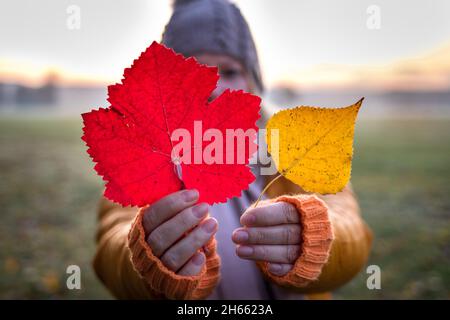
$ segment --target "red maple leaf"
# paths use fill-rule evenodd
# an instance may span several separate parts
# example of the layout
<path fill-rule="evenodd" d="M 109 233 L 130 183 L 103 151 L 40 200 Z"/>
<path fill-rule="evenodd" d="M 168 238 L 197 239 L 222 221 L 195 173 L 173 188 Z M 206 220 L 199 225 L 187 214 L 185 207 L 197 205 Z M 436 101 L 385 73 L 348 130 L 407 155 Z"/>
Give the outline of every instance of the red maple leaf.
<path fill-rule="evenodd" d="M 113 85 L 108 88 L 110 107 L 91 111 L 82 115 L 84 123 L 84 134 L 82 138 L 88 146 L 88 153 L 96 163 L 95 170 L 107 181 L 105 192 L 106 197 L 125 206 L 130 205 L 142 206 L 150 204 L 164 196 L 183 188 L 196 188 L 200 194 L 200 200 L 209 203 L 222 202 L 229 198 L 239 195 L 255 178 L 247 164 L 250 156 L 256 150 L 255 137 L 248 139 L 244 164 L 231 164 L 181 163 L 182 182 L 177 174 L 171 154 L 174 144 L 170 136 L 175 129 L 185 128 L 194 137 L 194 121 L 201 121 L 203 132 L 210 128 L 219 129 L 225 138 L 227 129 L 257 130 L 255 123 L 259 117 L 260 98 L 245 92 L 227 90 L 209 104 L 208 99 L 217 84 L 218 78 L 217 68 L 198 64 L 194 58 L 187 58 L 153 41 L 151 46 L 138 58 L 130 68 L 125 69 L 122 83 Z M 224 154 L 238 151 L 236 142 L 233 150 L 224 150 Z M 192 151 L 199 147 L 198 140 L 196 145 L 192 137 Z M 200 141 L 202 149 L 211 142 Z M 226 139 L 222 138 L 224 149 Z"/>

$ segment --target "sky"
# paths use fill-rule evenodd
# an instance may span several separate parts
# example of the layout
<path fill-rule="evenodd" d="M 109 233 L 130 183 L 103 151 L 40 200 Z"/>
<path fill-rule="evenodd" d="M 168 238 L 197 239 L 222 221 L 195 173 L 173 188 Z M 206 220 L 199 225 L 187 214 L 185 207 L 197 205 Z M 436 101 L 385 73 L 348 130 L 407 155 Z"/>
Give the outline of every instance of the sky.
<path fill-rule="evenodd" d="M 421 1 L 357 0 L 326 1 L 318 0 L 235 0 L 249 23 L 259 52 L 264 79 L 268 86 L 284 83 L 310 88 L 349 86 L 366 81 L 372 86 L 381 88 L 385 85 L 407 86 L 412 80 L 417 87 L 450 88 L 450 0 Z M 39 0 L 5 0 L 0 3 L 0 79 L 40 84 L 48 72 L 56 72 L 64 81 L 87 83 L 110 83 L 119 81 L 125 68 L 154 40 L 160 41 L 162 31 L 171 14 L 171 0 Z M 68 29 L 67 22 L 70 15 L 67 11 L 72 4 L 80 9 L 80 29 Z M 367 22 L 373 15 L 373 11 L 368 13 L 368 8 L 374 5 L 379 9 L 379 29 L 368 29 Z"/>

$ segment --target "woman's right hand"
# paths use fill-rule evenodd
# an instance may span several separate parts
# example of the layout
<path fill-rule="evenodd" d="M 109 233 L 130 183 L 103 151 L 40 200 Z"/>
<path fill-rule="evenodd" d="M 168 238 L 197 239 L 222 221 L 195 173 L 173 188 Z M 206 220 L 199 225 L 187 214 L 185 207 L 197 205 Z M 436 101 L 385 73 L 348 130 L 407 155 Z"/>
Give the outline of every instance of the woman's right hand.
<path fill-rule="evenodd" d="M 159 258 L 166 267 L 180 275 L 191 276 L 199 274 L 206 260 L 205 256 L 201 249 L 211 238 L 217 230 L 217 221 L 213 218 L 205 218 L 208 216 L 209 206 L 205 203 L 196 204 L 200 195 L 196 189 L 178 191 L 168 195 L 149 206 L 143 216 L 143 225 L 147 238 L 147 242 L 152 250 L 153 254 Z"/>

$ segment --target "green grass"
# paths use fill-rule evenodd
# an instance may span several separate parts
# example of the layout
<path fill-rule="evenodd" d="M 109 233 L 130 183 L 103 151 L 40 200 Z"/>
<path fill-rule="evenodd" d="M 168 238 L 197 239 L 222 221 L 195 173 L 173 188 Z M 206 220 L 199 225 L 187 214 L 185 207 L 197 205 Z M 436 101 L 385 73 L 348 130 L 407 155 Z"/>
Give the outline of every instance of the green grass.
<path fill-rule="evenodd" d="M 100 178 L 95 175 L 81 139 L 80 119 L 32 119 L 0 118 L 0 203 L 1 207 L 0 240 L 0 298 L 60 298 L 67 299 L 90 298 L 110 298 L 109 294 L 96 278 L 90 266 L 95 249 L 94 236 L 97 203 L 102 189 Z M 369 264 L 379 265 L 382 272 L 382 290 L 370 290 L 366 288 L 367 274 L 363 271 L 350 283 L 336 292 L 336 298 L 393 299 L 410 298 L 449 299 L 450 288 L 450 120 L 364 120 L 357 125 L 352 181 L 359 198 L 363 216 L 375 233 L 374 245 Z M 82 272 L 82 289 L 70 291 L 66 287 L 66 267 L 72 264 L 80 265 Z"/>
<path fill-rule="evenodd" d="M 373 249 L 369 263 L 380 266 L 382 273 L 382 290 L 367 290 L 366 283 L 367 275 L 364 271 L 349 284 L 337 292 L 337 296 L 342 298 L 393 299 L 449 299 L 450 290 L 450 120 L 380 120 L 378 121 L 362 121 L 357 125 L 352 181 L 359 198 L 363 216 L 371 227 L 375 236 Z"/>
<path fill-rule="evenodd" d="M 2 210 L 2 222 L 0 226 L 0 298 L 106 298 L 111 297 L 96 278 L 91 267 L 91 263 L 95 248 L 94 241 L 96 218 L 96 207 L 101 194 L 102 187 L 99 179 L 94 175 L 90 161 L 80 138 L 81 132 L 80 121 L 59 119 L 48 120 L 16 119 L 5 119 L 0 122 L 0 167 L 1 173 L 0 188 L 0 202 Z M 66 285 L 66 267 L 72 264 L 81 266 L 82 290 L 67 290 Z"/>

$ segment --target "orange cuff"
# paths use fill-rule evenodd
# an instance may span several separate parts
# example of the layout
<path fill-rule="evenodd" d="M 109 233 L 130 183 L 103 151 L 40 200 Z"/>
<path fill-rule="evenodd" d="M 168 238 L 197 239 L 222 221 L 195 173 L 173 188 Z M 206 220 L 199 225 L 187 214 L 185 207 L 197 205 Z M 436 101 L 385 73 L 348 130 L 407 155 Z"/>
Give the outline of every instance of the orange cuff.
<path fill-rule="evenodd" d="M 161 293 L 169 299 L 201 299 L 205 298 L 211 293 L 218 282 L 220 276 L 219 271 L 220 263 L 220 259 L 216 252 L 216 241 L 214 237 L 206 246 L 206 262 L 200 274 L 193 276 L 182 276 L 178 275 L 169 269 L 162 263 L 160 259 L 153 254 L 151 249 L 146 242 L 146 238 L 142 223 L 142 218 L 146 208 L 141 208 L 138 213 L 133 223 L 128 236 L 128 246 L 131 252 L 131 258 L 134 268 L 150 287 L 154 291 Z"/>
<path fill-rule="evenodd" d="M 312 195 L 299 195 L 291 196 L 285 195 L 274 199 L 270 202 L 277 202 L 284 201 L 290 203 L 295 206 L 298 212 L 302 229 L 301 249 L 299 258 L 295 262 L 293 269 L 283 276 L 276 276 L 269 272 L 267 263 L 259 262 L 258 264 L 265 276 L 274 282 L 283 286 L 301 288 L 306 286 L 319 278 L 323 267 L 327 262 L 330 252 L 333 239 L 333 233 L 331 223 L 328 214 L 328 209 L 323 201 Z"/>

